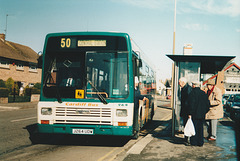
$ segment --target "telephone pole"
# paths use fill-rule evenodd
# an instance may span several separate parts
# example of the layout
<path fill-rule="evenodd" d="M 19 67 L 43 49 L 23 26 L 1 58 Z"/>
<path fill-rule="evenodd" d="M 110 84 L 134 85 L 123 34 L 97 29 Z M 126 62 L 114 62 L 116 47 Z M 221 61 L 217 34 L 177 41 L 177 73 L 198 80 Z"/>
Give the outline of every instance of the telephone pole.
<path fill-rule="evenodd" d="M 6 24 L 4 32 L 5 30 L 5 39 L 6 41 L 7 34 L 7 30 L 8 18 L 8 16 L 10 15 L 6 14 Z"/>

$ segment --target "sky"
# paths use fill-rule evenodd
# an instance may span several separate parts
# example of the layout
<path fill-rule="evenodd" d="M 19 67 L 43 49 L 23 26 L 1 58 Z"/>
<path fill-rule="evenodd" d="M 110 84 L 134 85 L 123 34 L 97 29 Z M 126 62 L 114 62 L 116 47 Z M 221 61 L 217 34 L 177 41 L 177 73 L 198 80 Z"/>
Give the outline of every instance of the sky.
<path fill-rule="evenodd" d="M 6 40 L 28 46 L 38 53 L 43 50 L 45 36 L 49 33 L 63 32 L 94 31 L 115 31 L 128 33 L 134 40 L 149 59 L 156 67 L 159 78 L 163 80 L 171 78 L 172 62 L 165 54 L 173 54 L 174 7 L 174 0 L 0 0 L 0 33 L 5 33 L 7 27 Z M 176 0 L 177 4 L 176 15 L 176 30 L 175 53 L 182 56 L 184 44 L 189 43 L 193 45 L 192 55 L 236 56 L 235 63 L 240 66 L 240 0 Z M 6 16 L 7 18 L 7 26 L 6 23 Z"/>

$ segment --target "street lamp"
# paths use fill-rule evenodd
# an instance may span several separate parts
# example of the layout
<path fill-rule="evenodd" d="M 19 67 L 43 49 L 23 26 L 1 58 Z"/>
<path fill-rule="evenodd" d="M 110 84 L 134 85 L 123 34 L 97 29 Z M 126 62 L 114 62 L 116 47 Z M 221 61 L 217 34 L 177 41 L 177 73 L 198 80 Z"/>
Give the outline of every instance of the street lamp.
<path fill-rule="evenodd" d="M 171 90 L 171 99 L 172 115 L 172 136 L 176 135 L 175 134 L 175 113 L 174 98 L 175 100 L 174 96 L 175 82 L 175 62 L 173 62 L 172 65 L 172 75 Z M 175 41 L 176 25 L 176 2 L 177 4 L 176 0 L 175 0 L 174 11 L 174 23 L 173 38 L 173 55 L 175 55 Z"/>

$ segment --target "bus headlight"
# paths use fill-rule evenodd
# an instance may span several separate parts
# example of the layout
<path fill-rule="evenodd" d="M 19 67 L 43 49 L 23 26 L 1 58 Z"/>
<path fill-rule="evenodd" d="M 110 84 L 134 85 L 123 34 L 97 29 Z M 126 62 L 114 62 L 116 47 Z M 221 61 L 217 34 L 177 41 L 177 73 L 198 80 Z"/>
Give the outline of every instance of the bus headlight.
<path fill-rule="evenodd" d="M 51 115 L 52 113 L 52 108 L 42 108 L 41 110 L 41 114 L 44 115 Z"/>
<path fill-rule="evenodd" d="M 116 112 L 116 116 L 119 117 L 127 117 L 127 110 L 125 109 L 117 109 Z"/>

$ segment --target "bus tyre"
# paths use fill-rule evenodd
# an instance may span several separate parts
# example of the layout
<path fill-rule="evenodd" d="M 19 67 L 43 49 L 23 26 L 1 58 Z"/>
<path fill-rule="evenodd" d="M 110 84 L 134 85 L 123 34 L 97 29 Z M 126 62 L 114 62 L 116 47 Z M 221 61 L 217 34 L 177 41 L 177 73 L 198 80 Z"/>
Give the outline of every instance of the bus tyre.
<path fill-rule="evenodd" d="M 139 133 L 139 131 L 135 131 L 133 136 L 132 139 L 138 139 L 140 131 Z"/>
<path fill-rule="evenodd" d="M 152 103 L 151 109 L 152 107 L 150 120 L 151 122 L 153 120 L 154 112 L 154 103 Z"/>

